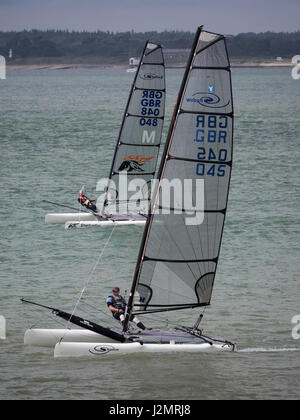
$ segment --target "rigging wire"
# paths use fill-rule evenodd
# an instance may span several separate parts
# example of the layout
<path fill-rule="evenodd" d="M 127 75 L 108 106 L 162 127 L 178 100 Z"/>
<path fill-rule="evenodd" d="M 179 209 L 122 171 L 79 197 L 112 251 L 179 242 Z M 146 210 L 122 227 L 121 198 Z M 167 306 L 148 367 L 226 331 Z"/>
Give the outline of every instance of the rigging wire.
<path fill-rule="evenodd" d="M 111 320 L 111 316 L 106 312 L 103 310 L 98 308 L 93 305 L 86 302 L 83 303 L 87 306 L 88 306 L 98 313 L 101 312 L 107 319 Z"/>
<path fill-rule="evenodd" d="M 103 276 L 105 274 L 122 258 L 137 241 L 140 237 L 141 232 L 139 229 L 139 232 L 135 235 L 133 239 L 129 244 L 122 252 L 119 256 L 113 259 L 111 263 L 106 266 L 97 277 L 90 281 L 87 287 L 96 282 L 100 280 Z M 80 292 L 76 294 L 61 307 L 63 308 L 69 306 L 73 301 L 76 297 L 80 295 Z M 115 229 L 116 225 L 114 225 Z"/>
<path fill-rule="evenodd" d="M 93 268 L 92 269 L 84 286 L 80 292 L 77 300 L 72 311 L 70 319 L 71 319 L 75 312 L 79 304 L 81 299 L 91 280 L 91 278 L 95 271 L 98 265 L 101 260 L 103 254 L 112 236 L 115 229 L 116 225 L 114 225 L 106 242 L 100 253 L 96 263 L 95 263 Z M 70 320 L 69 320 L 66 327 L 67 329 L 70 322 Z M 62 339 L 62 341 L 64 337 L 63 335 Z"/>
<path fill-rule="evenodd" d="M 100 254 L 96 263 L 91 271 L 87 281 L 84 286 L 82 290 L 79 292 L 70 300 L 63 306 L 66 306 L 71 303 L 72 303 L 74 298 L 78 297 L 77 301 L 72 311 L 70 318 L 73 316 L 81 300 L 84 293 L 88 287 L 93 283 L 100 279 L 112 266 L 116 264 L 121 257 L 128 252 L 128 251 L 138 239 L 140 236 L 140 230 L 138 233 L 129 244 L 121 254 L 116 258 L 102 271 L 98 277 L 91 281 L 91 278 L 100 262 L 104 252 L 113 234 L 116 225 L 114 225 L 110 234 Z M 66 329 L 69 329 L 68 325 L 70 324 L 70 320 L 66 324 Z M 64 336 L 61 339 L 63 342 Z"/>

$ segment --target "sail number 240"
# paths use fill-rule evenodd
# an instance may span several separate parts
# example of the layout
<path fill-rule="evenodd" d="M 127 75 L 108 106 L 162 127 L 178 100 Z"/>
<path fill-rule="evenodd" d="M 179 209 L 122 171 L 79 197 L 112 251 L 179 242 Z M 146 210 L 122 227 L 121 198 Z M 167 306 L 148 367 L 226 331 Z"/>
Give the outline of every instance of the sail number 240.
<path fill-rule="evenodd" d="M 225 171 L 226 165 L 222 164 L 214 164 L 198 163 L 196 167 L 196 176 L 202 176 L 207 175 L 223 177 L 225 175 Z M 225 162 L 227 158 L 227 149 L 221 149 L 215 153 L 212 148 L 208 148 L 208 152 L 205 147 L 198 147 L 199 151 L 197 157 L 200 160 L 212 160 L 221 162 Z"/>

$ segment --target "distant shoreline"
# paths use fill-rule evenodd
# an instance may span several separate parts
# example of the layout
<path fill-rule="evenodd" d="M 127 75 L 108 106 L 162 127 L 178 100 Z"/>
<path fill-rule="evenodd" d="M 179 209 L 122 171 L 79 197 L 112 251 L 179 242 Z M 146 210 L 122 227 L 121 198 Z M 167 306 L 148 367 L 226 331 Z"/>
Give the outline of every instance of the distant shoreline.
<path fill-rule="evenodd" d="M 8 64 L 6 68 L 9 70 L 54 70 L 77 69 L 90 69 L 125 70 L 129 67 L 127 65 L 117 64 L 73 64 L 64 64 L 59 63 L 55 64 L 47 64 L 49 65 L 41 64 Z M 274 62 L 263 61 L 261 62 L 246 61 L 242 62 L 238 60 L 233 59 L 231 62 L 231 68 L 273 68 L 292 67 L 293 65 L 290 61 Z M 176 65 L 167 65 L 166 68 L 171 69 L 181 69 L 186 67 L 184 63 Z"/>

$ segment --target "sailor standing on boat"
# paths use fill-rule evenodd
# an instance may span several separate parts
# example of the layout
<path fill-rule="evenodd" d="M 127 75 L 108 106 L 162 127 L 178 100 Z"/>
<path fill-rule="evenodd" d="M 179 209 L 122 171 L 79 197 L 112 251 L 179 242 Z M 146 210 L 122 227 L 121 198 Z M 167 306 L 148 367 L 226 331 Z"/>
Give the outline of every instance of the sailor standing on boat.
<path fill-rule="evenodd" d="M 113 317 L 118 320 L 120 320 L 124 325 L 125 318 L 126 300 L 120 294 L 120 288 L 115 286 L 112 290 L 113 295 L 109 296 L 108 297 L 106 301 L 108 307 L 112 313 Z M 139 320 L 136 316 L 132 315 L 131 314 L 130 320 L 136 324 L 138 328 L 144 330 L 147 328 Z"/>

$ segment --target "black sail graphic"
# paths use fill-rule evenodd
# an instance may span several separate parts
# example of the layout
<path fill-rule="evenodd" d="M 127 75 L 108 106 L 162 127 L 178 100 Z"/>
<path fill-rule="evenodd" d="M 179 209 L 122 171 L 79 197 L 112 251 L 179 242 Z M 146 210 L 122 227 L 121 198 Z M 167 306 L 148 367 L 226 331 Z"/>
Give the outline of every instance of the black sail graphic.
<path fill-rule="evenodd" d="M 200 27 L 197 32 L 178 98 L 168 136 L 159 172 L 159 186 L 151 204 L 151 212 L 148 217 L 145 229 L 128 304 L 128 312 L 145 313 L 210 305 L 211 297 L 218 261 L 227 205 L 232 159 L 233 119 L 233 109 L 230 65 L 224 36 L 204 31 Z M 171 198 L 168 205 L 164 202 L 163 183 L 175 179 L 188 185 L 185 189 L 185 202 Z M 189 197 L 195 197 L 203 191 L 202 200 L 190 202 Z"/>
<path fill-rule="evenodd" d="M 165 109 L 165 71 L 164 60 L 161 46 L 150 42 L 146 42 L 140 63 L 130 92 L 118 139 L 112 164 L 103 212 L 109 212 L 109 204 L 124 204 L 124 201 L 135 204 L 135 198 L 138 191 L 142 192 L 138 197 L 146 203 L 145 207 L 148 211 L 149 202 L 148 189 L 150 193 L 150 184 L 155 175 L 161 139 Z M 127 193 L 127 197 L 123 200 L 119 190 L 120 176 L 127 174 L 127 182 L 132 184 L 132 191 Z M 135 192 L 135 180 L 139 180 L 138 187 Z M 141 186 L 141 181 L 145 187 Z"/>

